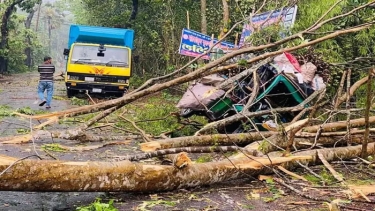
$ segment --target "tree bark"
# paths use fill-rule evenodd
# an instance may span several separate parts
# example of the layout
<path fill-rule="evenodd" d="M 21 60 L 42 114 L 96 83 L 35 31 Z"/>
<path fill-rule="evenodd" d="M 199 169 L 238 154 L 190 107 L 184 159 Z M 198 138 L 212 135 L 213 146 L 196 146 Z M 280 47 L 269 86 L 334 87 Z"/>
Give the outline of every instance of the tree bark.
<path fill-rule="evenodd" d="M 35 160 L 23 160 L 16 163 L 17 159 L 5 156 L 0 156 L 0 172 L 6 171 L 0 175 L 1 181 L 0 186 L 0 190 L 5 191 L 91 191 L 116 192 L 116 191 L 139 192 L 163 191 L 207 185 L 228 180 L 241 178 L 273 172 L 271 166 L 285 164 L 285 169 L 294 169 L 298 164 L 290 161 L 300 160 L 301 162 L 313 165 L 320 161 L 317 158 L 317 150 L 311 150 L 297 153 L 293 156 L 287 157 L 258 158 L 251 157 L 215 162 L 192 164 L 185 168 L 178 169 L 173 166 L 149 165 L 134 163 L 128 161 L 112 162 L 82 162 Z M 359 156 L 361 152 L 361 146 L 321 149 L 318 151 L 329 161 L 350 159 Z M 373 154 L 374 148 L 374 143 L 368 144 L 368 152 Z"/>
<path fill-rule="evenodd" d="M 30 69 L 32 66 L 32 54 L 31 43 L 31 39 L 29 35 L 26 35 L 26 43 L 27 47 L 25 49 L 25 56 L 26 54 L 25 65 Z M 32 20 L 34 16 L 35 12 L 35 9 L 32 9 L 28 15 L 25 21 L 25 27 L 26 29 L 30 29 Z"/>
<path fill-rule="evenodd" d="M 201 0 L 201 33 L 206 34 L 207 34 L 207 23 L 206 8 L 207 8 L 206 4 L 206 0 Z"/>
<path fill-rule="evenodd" d="M 138 192 L 161 191 L 200 186 L 243 177 L 246 175 L 255 175 L 271 171 L 263 166 L 275 165 L 294 160 L 311 159 L 311 156 L 292 157 L 281 157 L 269 159 L 267 158 L 244 158 L 228 161 L 192 164 L 185 168 L 179 169 L 173 166 L 153 165 L 145 165 L 128 161 L 112 162 L 81 162 L 59 161 L 35 160 L 24 160 L 15 164 L 0 176 L 1 180 L 0 187 L 0 191 L 95 191 L 114 192 L 119 191 Z M 16 161 L 16 158 L 0 157 L 0 171 L 4 170 Z M 241 170 L 237 169 L 239 166 Z"/>
<path fill-rule="evenodd" d="M 181 152 L 198 153 L 202 153 L 223 152 L 238 151 L 240 148 L 236 146 L 215 146 L 197 147 L 193 146 L 195 147 L 187 147 L 168 149 L 160 150 L 147 152 L 133 155 L 121 156 L 116 156 L 117 161 L 118 160 L 123 160 L 136 161 L 144 159 L 146 159 L 154 157 L 159 157 L 164 155 L 180 153 Z"/>
<path fill-rule="evenodd" d="M 219 38 L 222 38 L 224 36 L 228 29 L 229 21 L 229 6 L 227 0 L 222 0 L 223 10 L 223 14 L 222 25 L 223 23 L 221 30 L 220 35 L 219 33 Z"/>
<path fill-rule="evenodd" d="M 141 143 L 140 146 L 141 150 L 146 152 L 164 149 L 173 148 L 185 147 L 196 146 L 211 146 L 216 144 L 219 145 L 234 145 L 232 144 L 241 145 L 246 145 L 253 142 L 257 140 L 262 140 L 264 136 L 265 138 L 278 133 L 272 132 L 264 132 L 260 133 L 254 133 L 232 134 L 222 134 L 199 136 L 193 136 L 174 138 L 144 143 Z"/>
<path fill-rule="evenodd" d="M 313 133 L 318 131 L 321 126 L 322 132 L 330 132 L 339 131 L 342 129 L 347 127 L 347 121 L 337 121 L 339 122 L 326 123 L 328 124 L 321 125 L 311 126 L 303 128 L 303 132 L 306 132 Z M 356 119 L 350 120 L 350 124 L 352 128 L 362 126 L 366 125 L 365 124 L 365 118 L 358 118 L 360 119 Z M 375 116 L 371 116 L 370 118 L 369 116 L 369 123 L 375 123 Z"/>
<path fill-rule="evenodd" d="M 348 142 L 342 136 L 324 137 L 324 136 L 319 138 L 315 144 L 315 138 L 314 136 L 310 138 L 294 138 L 294 146 L 298 149 L 304 149 L 309 148 L 315 145 L 326 147 L 339 146 L 346 144 Z M 244 149 L 252 152 L 257 145 L 258 145 L 257 149 L 264 154 L 266 154 L 278 150 L 287 148 L 287 143 L 284 138 L 280 135 L 275 135 L 259 143 L 253 143 L 245 147 Z M 362 144 L 363 138 L 363 131 L 361 135 L 352 136 L 351 143 Z M 375 142 L 375 138 L 370 138 L 368 142 Z"/>

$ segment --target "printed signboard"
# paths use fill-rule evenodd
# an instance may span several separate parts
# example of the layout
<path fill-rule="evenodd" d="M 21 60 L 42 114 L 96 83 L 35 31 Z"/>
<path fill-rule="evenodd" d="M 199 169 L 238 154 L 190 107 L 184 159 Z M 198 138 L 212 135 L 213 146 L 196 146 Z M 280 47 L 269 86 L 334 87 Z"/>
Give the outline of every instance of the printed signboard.
<path fill-rule="evenodd" d="M 215 44 L 219 40 L 215 39 L 212 41 L 211 37 L 192 30 L 187 29 L 183 29 L 182 32 L 181 40 L 179 50 L 179 54 L 193 57 L 197 57 L 206 52 L 209 48 L 211 44 Z M 222 42 L 215 46 L 215 48 L 223 49 L 221 50 L 226 51 L 227 49 L 234 48 L 234 45 L 230 43 L 226 42 Z M 210 59 L 210 55 L 208 54 L 200 58 L 208 60 Z"/>
<path fill-rule="evenodd" d="M 297 6 L 293 6 L 295 7 L 286 8 L 282 10 L 281 9 L 264 13 L 257 15 L 253 16 L 251 20 L 251 24 L 249 23 L 245 23 L 242 32 L 240 41 L 239 46 L 241 46 L 245 43 L 246 39 L 250 36 L 255 27 L 257 27 L 261 26 L 262 28 L 270 25 L 275 23 L 279 23 L 283 25 L 283 26 L 287 28 L 291 27 L 294 23 L 296 18 L 297 10 Z"/>

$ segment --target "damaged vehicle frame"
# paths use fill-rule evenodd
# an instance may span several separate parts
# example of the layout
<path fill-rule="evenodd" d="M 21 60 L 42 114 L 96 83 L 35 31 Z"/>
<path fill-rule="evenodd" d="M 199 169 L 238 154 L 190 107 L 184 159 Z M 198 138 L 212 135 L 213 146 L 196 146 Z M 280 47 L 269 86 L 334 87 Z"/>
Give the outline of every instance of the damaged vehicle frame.
<path fill-rule="evenodd" d="M 203 78 L 197 83 L 190 86 L 181 99 L 177 106 L 180 110 L 180 117 L 188 118 L 194 115 L 206 116 L 210 122 L 226 118 L 242 111 L 250 97 L 254 88 L 253 73 L 236 82 L 232 88 L 226 91 L 214 88 L 219 84 L 228 78 L 228 76 L 222 75 L 214 75 L 215 79 Z M 309 84 L 297 79 L 294 75 L 282 70 L 272 63 L 260 67 L 256 72 L 257 75 L 258 93 L 255 99 L 249 108 L 249 112 L 255 112 L 265 110 L 271 110 L 272 108 L 291 107 L 296 106 L 304 101 L 310 95 L 315 91 Z M 258 130 L 265 130 L 276 131 L 278 123 L 286 123 L 292 121 L 298 113 L 292 112 L 285 112 L 280 115 L 269 114 L 251 118 L 252 124 L 248 121 L 241 121 L 227 125 L 223 128 L 219 128 L 219 133 L 237 133 L 255 131 L 254 124 Z M 196 104 L 190 103 L 195 100 Z M 305 107 L 309 107 L 308 103 Z"/>

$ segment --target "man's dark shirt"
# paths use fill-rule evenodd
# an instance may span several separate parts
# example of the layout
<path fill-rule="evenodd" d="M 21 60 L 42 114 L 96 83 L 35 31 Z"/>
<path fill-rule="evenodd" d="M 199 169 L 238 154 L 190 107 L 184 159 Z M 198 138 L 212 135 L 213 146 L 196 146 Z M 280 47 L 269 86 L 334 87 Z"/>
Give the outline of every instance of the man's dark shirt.
<path fill-rule="evenodd" d="M 42 64 L 38 66 L 38 71 L 40 74 L 40 81 L 53 81 L 53 75 L 55 71 L 55 66 L 51 64 Z"/>

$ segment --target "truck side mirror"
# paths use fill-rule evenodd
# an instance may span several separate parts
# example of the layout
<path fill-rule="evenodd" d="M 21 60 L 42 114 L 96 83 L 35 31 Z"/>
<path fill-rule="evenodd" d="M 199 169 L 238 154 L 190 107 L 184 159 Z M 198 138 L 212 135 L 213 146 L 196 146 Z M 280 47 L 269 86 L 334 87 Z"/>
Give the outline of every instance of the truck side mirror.
<path fill-rule="evenodd" d="M 65 56 L 68 56 L 70 51 L 70 49 L 66 49 L 66 47 L 63 52 L 64 57 Z"/>

